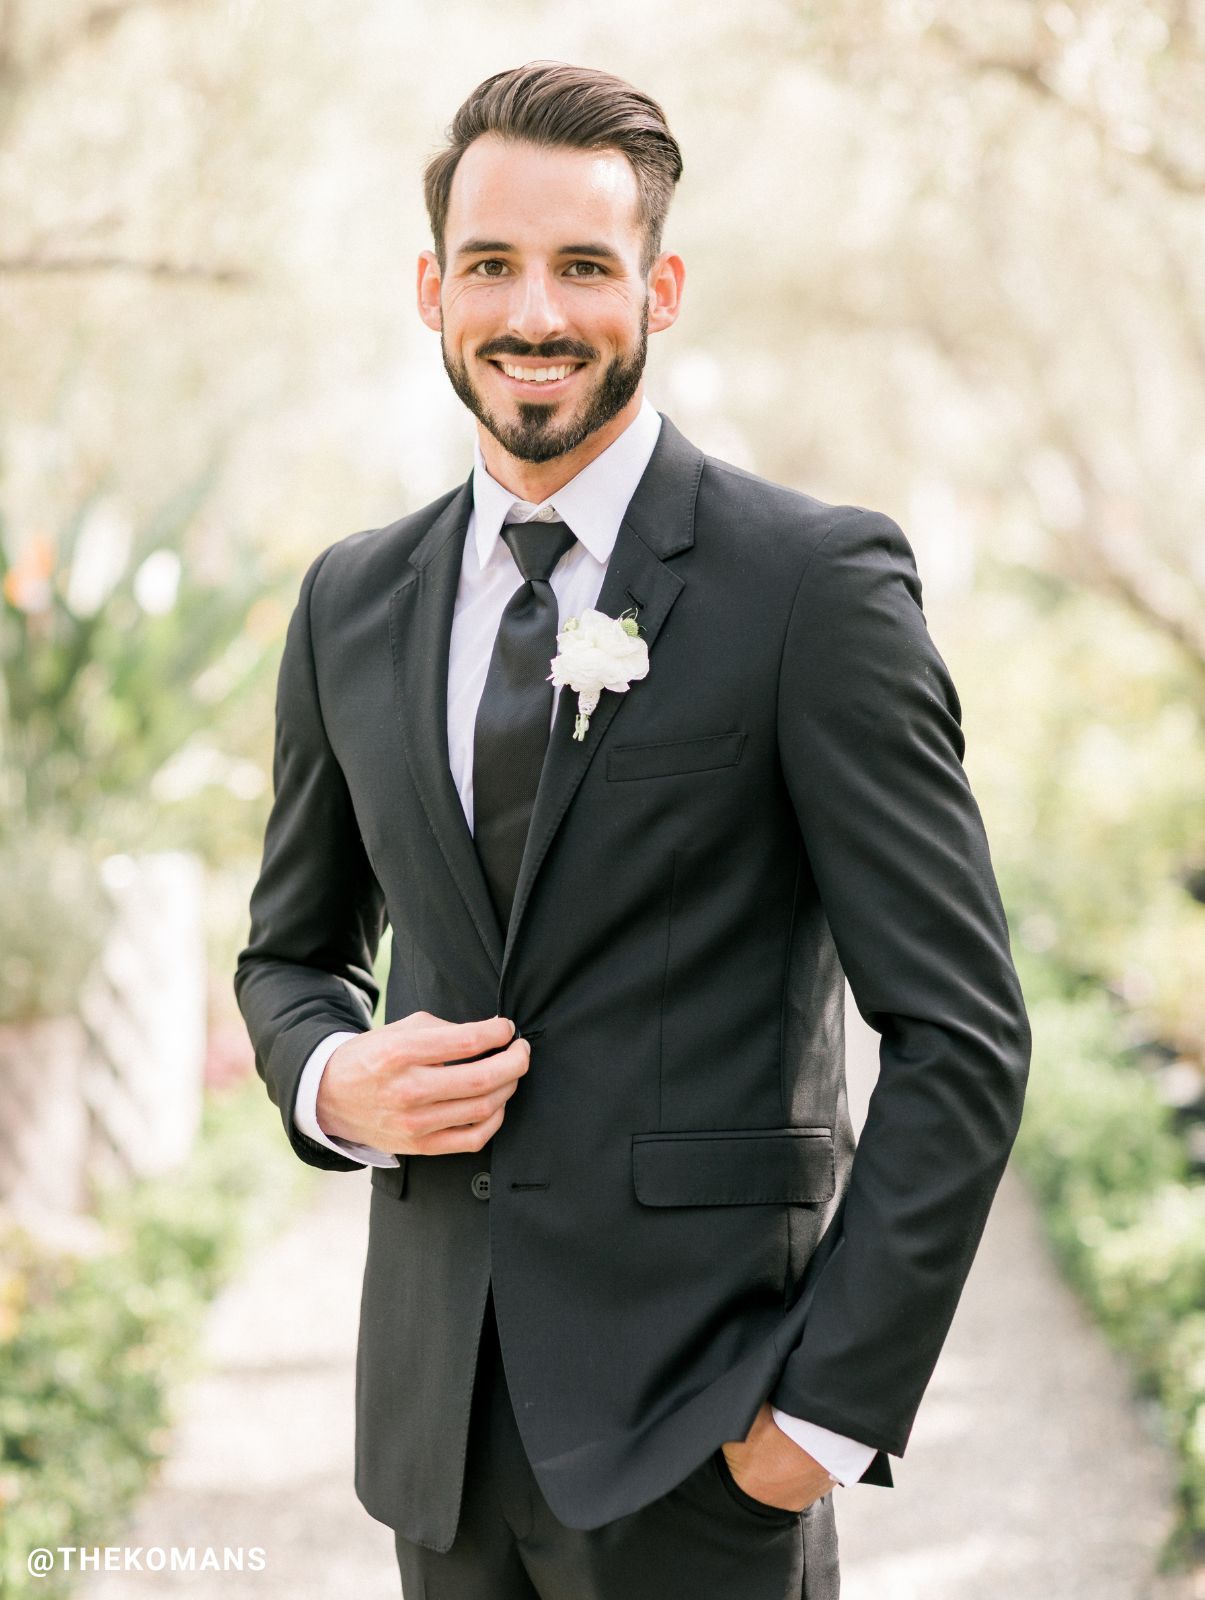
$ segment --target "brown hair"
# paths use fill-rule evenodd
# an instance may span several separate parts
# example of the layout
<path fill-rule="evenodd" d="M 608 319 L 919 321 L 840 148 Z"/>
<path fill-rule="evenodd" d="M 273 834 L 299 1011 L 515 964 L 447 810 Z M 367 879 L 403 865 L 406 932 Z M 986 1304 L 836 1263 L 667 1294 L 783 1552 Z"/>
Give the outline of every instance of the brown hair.
<path fill-rule="evenodd" d="M 549 61 L 537 61 L 493 75 L 477 86 L 459 108 L 447 133 L 448 146 L 432 158 L 424 171 L 424 194 L 440 269 L 445 265 L 445 225 L 452 182 L 458 162 L 469 144 L 486 133 L 539 145 L 590 149 L 615 148 L 625 155 L 635 171 L 639 191 L 638 218 L 646 233 L 642 269 L 646 272 L 661 249 L 661 235 L 672 194 L 682 172 L 681 153 L 658 103 L 620 78 L 598 70 Z"/>

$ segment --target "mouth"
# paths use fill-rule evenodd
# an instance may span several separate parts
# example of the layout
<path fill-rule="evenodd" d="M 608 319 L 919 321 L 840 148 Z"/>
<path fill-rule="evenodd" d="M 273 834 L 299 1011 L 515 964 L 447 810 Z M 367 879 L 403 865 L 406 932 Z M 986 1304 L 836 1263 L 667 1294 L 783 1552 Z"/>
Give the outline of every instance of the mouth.
<path fill-rule="evenodd" d="M 526 399 L 554 397 L 566 392 L 586 363 L 578 361 L 543 362 L 521 361 L 506 357 L 486 358 L 499 374 L 508 390 Z"/>

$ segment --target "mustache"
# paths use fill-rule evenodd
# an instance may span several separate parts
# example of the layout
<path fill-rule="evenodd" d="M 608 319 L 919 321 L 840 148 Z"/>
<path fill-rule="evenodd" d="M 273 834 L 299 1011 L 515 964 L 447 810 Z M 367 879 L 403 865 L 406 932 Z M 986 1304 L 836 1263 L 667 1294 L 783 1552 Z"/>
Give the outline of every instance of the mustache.
<path fill-rule="evenodd" d="M 512 338 L 501 337 L 481 346 L 477 353 L 480 358 L 486 359 L 506 356 L 554 361 L 559 358 L 587 361 L 595 359 L 597 352 L 591 347 L 579 341 L 563 339 L 546 341 L 536 344 L 527 344 Z"/>

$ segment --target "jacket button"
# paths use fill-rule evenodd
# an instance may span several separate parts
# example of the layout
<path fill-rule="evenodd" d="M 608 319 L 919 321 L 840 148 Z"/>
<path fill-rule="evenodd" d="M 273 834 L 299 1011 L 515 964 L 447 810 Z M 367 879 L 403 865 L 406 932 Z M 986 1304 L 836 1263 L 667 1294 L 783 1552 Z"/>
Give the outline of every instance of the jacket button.
<path fill-rule="evenodd" d="M 483 1171 L 475 1174 L 471 1181 L 471 1190 L 478 1199 L 488 1200 L 490 1196 L 490 1171 Z"/>

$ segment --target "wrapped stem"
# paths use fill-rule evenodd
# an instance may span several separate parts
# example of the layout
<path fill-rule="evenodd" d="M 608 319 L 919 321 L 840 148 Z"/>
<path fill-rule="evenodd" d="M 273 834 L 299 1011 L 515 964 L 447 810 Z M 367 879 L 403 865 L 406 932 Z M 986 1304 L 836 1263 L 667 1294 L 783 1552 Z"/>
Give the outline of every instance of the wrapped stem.
<path fill-rule="evenodd" d="M 575 722 L 573 737 L 577 742 L 583 740 L 589 725 L 590 717 L 596 708 L 600 697 L 600 691 L 579 691 L 578 698 L 578 712 Z"/>

